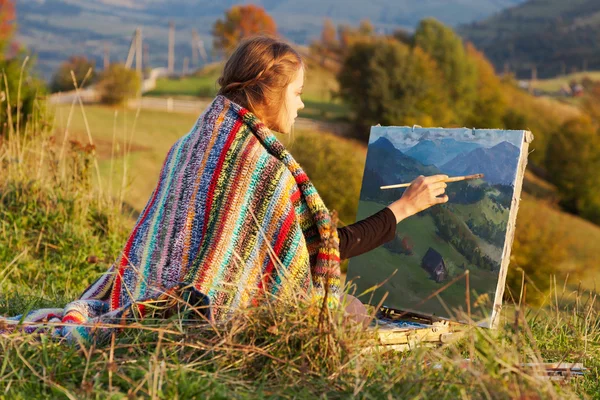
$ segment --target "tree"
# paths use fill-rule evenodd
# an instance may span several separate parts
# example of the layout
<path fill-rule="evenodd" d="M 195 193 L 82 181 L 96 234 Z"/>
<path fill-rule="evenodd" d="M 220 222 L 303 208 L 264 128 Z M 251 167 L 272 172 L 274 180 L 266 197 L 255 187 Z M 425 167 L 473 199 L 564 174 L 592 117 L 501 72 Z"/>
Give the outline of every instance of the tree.
<path fill-rule="evenodd" d="M 430 55 L 436 62 L 444 78 L 453 108 L 458 118 L 460 123 L 464 123 L 465 119 L 471 114 L 476 93 L 477 78 L 474 65 L 469 62 L 462 40 L 452 29 L 432 18 L 427 18 L 420 22 L 414 34 L 414 43 Z"/>
<path fill-rule="evenodd" d="M 364 137 L 368 137 L 368 127 L 379 123 L 383 125 L 409 125 L 416 124 L 427 126 L 447 124 L 452 117 L 446 98 L 442 79 L 435 63 L 428 55 L 419 48 L 411 48 L 392 39 L 374 38 L 369 41 L 357 42 L 350 49 L 338 76 L 341 96 L 349 103 L 354 113 L 356 126 L 362 132 Z"/>
<path fill-rule="evenodd" d="M 546 168 L 551 182 L 557 186 L 561 194 L 561 205 L 567 210 L 600 225 L 600 138 L 596 129 L 588 117 L 578 117 L 567 121 L 552 135 L 548 145 L 546 159 Z"/>
<path fill-rule="evenodd" d="M 269 14 L 262 8 L 252 4 L 247 5 L 237 5 L 230 8 L 225 14 L 224 20 L 219 19 L 215 22 L 212 33 L 214 38 L 214 47 L 218 50 L 222 51 L 229 55 L 243 39 L 258 34 L 277 35 L 277 30 L 275 22 Z"/>
<path fill-rule="evenodd" d="M 85 56 L 73 56 L 61 64 L 53 77 L 50 88 L 51 92 L 67 91 L 74 90 L 75 88 L 71 73 L 73 70 L 78 86 L 82 87 L 88 86 L 93 80 L 95 76 L 95 62 L 86 58 Z M 90 69 L 92 70 L 90 76 L 83 82 Z"/>
<path fill-rule="evenodd" d="M 5 51 L 8 44 L 13 35 L 16 28 L 15 21 L 16 23 L 16 15 L 14 1 L 12 0 L 0 0 L 0 50 L 2 53 Z"/>
<path fill-rule="evenodd" d="M 34 77 L 32 73 L 34 62 L 32 58 L 26 59 L 26 52 L 14 42 L 11 50 L 16 54 L 10 57 L 6 57 L 16 28 L 16 14 L 13 0 L 0 0 L 0 119 L 0 124 L 12 122 L 12 128 L 24 128 L 28 120 L 36 108 L 36 98 L 44 93 L 45 89 L 42 81 Z M 7 132 L 3 129 L 1 135 Z"/>
<path fill-rule="evenodd" d="M 504 126 L 504 118 L 506 111 L 506 100 L 501 85 L 500 79 L 496 76 L 494 68 L 486 58 L 483 53 L 480 52 L 469 42 L 466 47 L 467 53 L 467 61 L 475 67 L 476 75 L 476 94 L 470 115 L 467 115 L 465 124 L 470 127 L 481 128 L 500 128 Z"/>
<path fill-rule="evenodd" d="M 375 29 L 369 19 L 362 19 L 360 23 L 358 30 L 359 35 L 368 36 L 372 35 L 375 33 Z"/>
<path fill-rule="evenodd" d="M 44 94 L 45 90 L 43 82 L 35 78 L 32 73 L 33 65 L 32 61 L 25 62 L 25 54 L 21 51 L 17 56 L 9 59 L 0 59 L 0 125 L 12 121 L 13 128 L 17 128 L 17 115 L 20 122 L 20 128 L 24 128 L 26 122 L 34 112 L 36 108 L 36 99 Z M 9 119 L 7 103 L 10 104 L 10 121 Z M 0 136 L 6 131 L 3 129 Z"/>
<path fill-rule="evenodd" d="M 97 87 L 100 94 L 100 102 L 111 105 L 120 104 L 137 95 L 140 89 L 141 83 L 141 78 L 137 71 L 128 69 L 122 64 L 111 64 L 108 70 L 103 72 L 98 83 Z"/>
<path fill-rule="evenodd" d="M 327 18 L 324 22 L 323 28 L 321 34 L 321 42 L 324 48 L 330 50 L 335 49 L 338 45 L 336 28 L 331 19 Z"/>

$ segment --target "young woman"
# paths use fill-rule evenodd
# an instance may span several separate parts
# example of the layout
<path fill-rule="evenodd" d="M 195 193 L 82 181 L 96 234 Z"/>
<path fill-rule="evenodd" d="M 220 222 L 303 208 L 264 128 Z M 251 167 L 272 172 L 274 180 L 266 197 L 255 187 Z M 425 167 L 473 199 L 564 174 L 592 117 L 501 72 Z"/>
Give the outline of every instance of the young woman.
<path fill-rule="evenodd" d="M 433 205 L 446 202 L 444 175 L 416 179 L 401 198 L 371 217 L 348 226 L 337 228 L 332 224 L 330 213 L 307 175 L 272 132 L 289 133 L 303 103 L 301 98 L 304 81 L 304 64 L 299 54 L 287 44 L 273 38 L 257 37 L 241 43 L 228 60 L 218 81 L 220 88 L 217 96 L 199 118 L 192 130 L 173 145 L 164 162 L 157 185 L 139 218 L 120 256 L 107 273 L 87 288 L 80 298 L 61 309 L 35 311 L 26 318 L 30 321 L 48 320 L 79 323 L 116 320 L 132 314 L 143 317 L 153 308 L 152 301 L 169 299 L 178 289 L 187 288 L 188 300 L 206 305 L 205 316 L 216 321 L 225 319 L 237 309 L 258 304 L 266 299 L 278 299 L 288 297 L 319 298 L 326 295 L 334 302 L 341 296 L 339 260 L 364 253 L 392 239 L 399 221 Z M 70 326 L 57 331 L 57 335 L 87 339 L 90 333 L 89 328 Z M 359 315 L 364 309 L 358 300 L 352 299 L 346 310 Z"/>

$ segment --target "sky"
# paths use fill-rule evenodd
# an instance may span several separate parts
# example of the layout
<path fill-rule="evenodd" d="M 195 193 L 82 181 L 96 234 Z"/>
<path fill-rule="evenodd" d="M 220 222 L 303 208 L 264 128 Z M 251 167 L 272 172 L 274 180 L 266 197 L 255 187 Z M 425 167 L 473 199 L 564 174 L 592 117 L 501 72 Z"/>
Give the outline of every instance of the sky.
<path fill-rule="evenodd" d="M 386 137 L 399 150 L 404 151 L 412 147 L 422 140 L 438 140 L 452 138 L 458 141 L 476 143 L 486 148 L 492 147 L 499 143 L 506 141 L 521 149 L 524 131 L 487 129 L 479 129 L 457 128 L 448 129 L 440 128 L 420 128 L 388 126 L 375 126 L 371 128 L 369 144 L 374 142 L 381 137 Z"/>

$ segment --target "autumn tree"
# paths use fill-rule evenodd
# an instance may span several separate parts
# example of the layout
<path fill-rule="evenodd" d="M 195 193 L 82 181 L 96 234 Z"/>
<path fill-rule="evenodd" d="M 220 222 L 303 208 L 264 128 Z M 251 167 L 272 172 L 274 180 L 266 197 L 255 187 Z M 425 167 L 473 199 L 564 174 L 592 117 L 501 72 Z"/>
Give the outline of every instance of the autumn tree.
<path fill-rule="evenodd" d="M 129 69 L 123 64 L 111 64 L 108 69 L 101 74 L 97 87 L 100 94 L 100 101 L 105 104 L 113 105 L 123 103 L 129 99 L 135 97 L 139 92 L 141 84 L 141 78 L 137 71 Z"/>
<path fill-rule="evenodd" d="M 500 79 L 496 75 L 494 68 L 486 58 L 484 54 L 478 51 L 472 44 L 468 43 L 466 47 L 467 57 L 468 61 L 473 65 L 476 73 L 476 95 L 473 101 L 471 113 L 465 117 L 465 125 L 477 128 L 502 128 L 504 125 L 504 119 L 506 112 L 506 101 Z"/>
<path fill-rule="evenodd" d="M 24 49 L 14 45 L 15 55 L 8 56 L 7 51 L 16 30 L 16 17 L 14 1 L 10 0 L 0 0 L 0 104 L 0 120 L 4 123 L 12 121 L 12 129 L 23 129 L 36 108 L 40 108 L 40 103 L 36 104 L 36 100 L 39 96 L 44 94 L 45 89 L 42 81 L 35 78 L 32 71 L 34 67 L 32 59 L 27 59 L 27 55 Z M 9 129 L 3 129 L 1 135 L 6 133 Z"/>
<path fill-rule="evenodd" d="M 434 60 L 418 47 L 412 48 L 393 39 L 385 38 L 378 38 L 368 41 L 358 42 L 350 48 L 338 77 L 341 95 L 349 104 L 355 117 L 355 125 L 363 138 L 368 136 L 370 126 L 378 124 L 387 125 L 410 125 L 417 124 L 425 126 L 446 125 L 453 117 L 446 98 L 442 78 Z"/>
<path fill-rule="evenodd" d="M 468 59 L 465 48 L 460 37 L 450 28 L 432 18 L 427 18 L 420 22 L 414 34 L 414 44 L 429 54 L 436 62 L 444 78 L 448 94 L 458 118 L 458 123 L 464 123 L 465 119 L 471 114 L 474 100 L 476 96 L 476 78 L 475 67 Z"/>
<path fill-rule="evenodd" d="M 329 49 L 335 49 L 338 45 L 336 28 L 331 19 L 327 18 L 324 22 L 323 28 L 321 34 L 321 42 L 324 48 Z"/>
<path fill-rule="evenodd" d="M 16 28 L 16 15 L 14 1 L 12 0 L 0 0 L 0 51 L 3 53 L 12 38 Z"/>
<path fill-rule="evenodd" d="M 595 127 L 588 116 L 580 116 L 567 121 L 554 132 L 549 141 L 546 157 L 546 169 L 552 183 L 556 185 L 561 194 L 561 205 L 567 210 L 600 225 L 600 138 Z"/>
<path fill-rule="evenodd" d="M 277 31 L 275 22 L 271 16 L 262 8 L 252 4 L 246 5 L 237 5 L 232 7 L 226 11 L 224 19 L 219 19 L 215 22 L 212 33 L 214 38 L 213 44 L 216 49 L 222 51 L 228 55 L 232 53 L 241 40 L 257 34 L 276 35 Z"/>
<path fill-rule="evenodd" d="M 61 64 L 52 79 L 50 89 L 52 92 L 67 91 L 74 90 L 75 88 L 71 72 L 72 70 L 79 87 L 84 87 L 90 84 L 93 80 L 95 76 L 95 62 L 83 56 L 73 56 Z M 90 75 L 84 80 L 90 70 L 91 70 Z"/>

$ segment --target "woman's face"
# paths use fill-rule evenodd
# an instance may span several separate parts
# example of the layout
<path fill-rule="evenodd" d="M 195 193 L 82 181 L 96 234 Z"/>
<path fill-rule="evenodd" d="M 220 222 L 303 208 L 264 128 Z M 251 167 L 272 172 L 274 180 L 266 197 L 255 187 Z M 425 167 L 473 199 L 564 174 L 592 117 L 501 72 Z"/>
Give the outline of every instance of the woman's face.
<path fill-rule="evenodd" d="M 286 88 L 285 101 L 281 114 L 282 118 L 281 125 L 282 133 L 289 133 L 298 115 L 298 111 L 304 108 L 304 104 L 301 99 L 301 96 L 304 84 L 304 68 L 300 68 L 296 74 L 295 78 L 292 81 Z"/>

